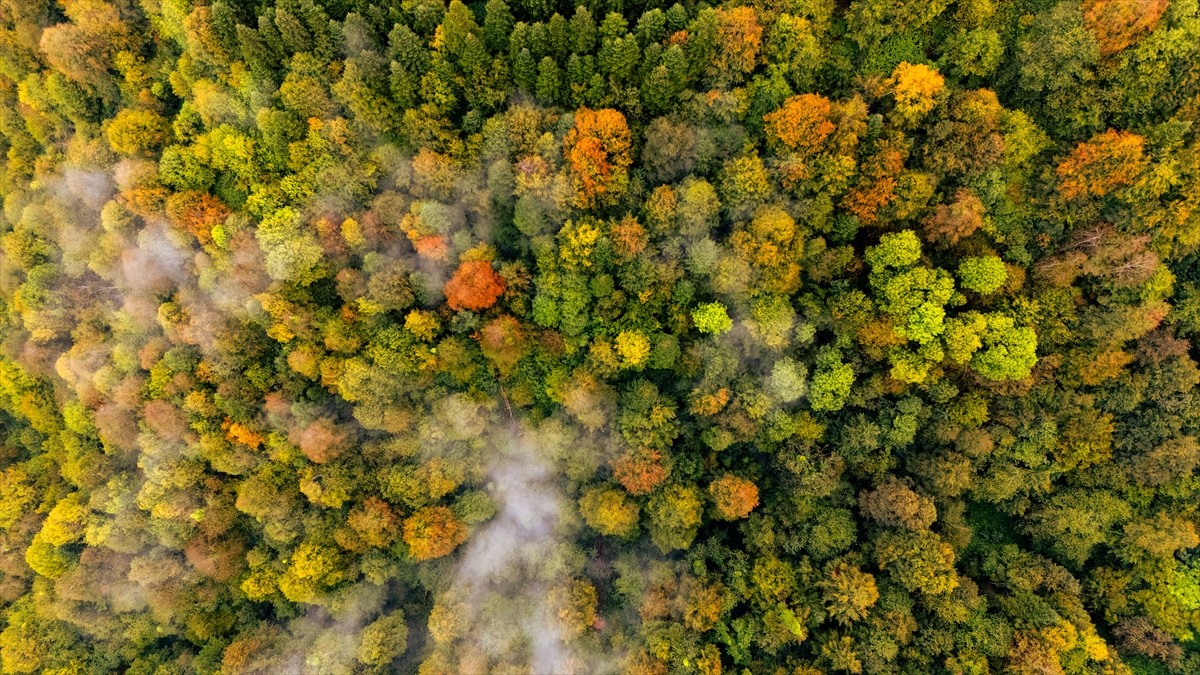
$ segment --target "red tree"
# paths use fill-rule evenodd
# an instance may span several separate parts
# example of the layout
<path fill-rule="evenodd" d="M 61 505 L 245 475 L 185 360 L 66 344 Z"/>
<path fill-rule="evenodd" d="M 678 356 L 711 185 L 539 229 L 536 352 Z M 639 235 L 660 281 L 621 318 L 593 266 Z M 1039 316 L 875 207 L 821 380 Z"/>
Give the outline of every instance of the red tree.
<path fill-rule="evenodd" d="M 498 275 L 487 261 L 471 260 L 462 263 L 444 288 L 447 303 L 452 309 L 459 310 L 467 309 L 477 311 L 493 306 L 505 288 L 504 280 Z"/>
<path fill-rule="evenodd" d="M 627 491 L 634 495 L 644 495 L 649 493 L 665 480 L 669 471 L 663 460 L 662 456 L 658 451 L 650 449 L 641 449 L 628 452 L 614 461 L 612 465 L 615 478 Z"/>

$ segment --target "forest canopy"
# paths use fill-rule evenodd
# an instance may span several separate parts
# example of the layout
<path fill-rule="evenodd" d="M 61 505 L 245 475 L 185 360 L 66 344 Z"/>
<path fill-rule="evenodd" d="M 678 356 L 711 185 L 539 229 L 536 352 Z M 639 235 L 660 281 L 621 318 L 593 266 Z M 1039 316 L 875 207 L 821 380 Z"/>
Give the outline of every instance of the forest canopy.
<path fill-rule="evenodd" d="M 613 673 L 1187 675 L 1200 667 L 1200 237 L 1200 1 L 1188 0 L 588 0 L 0 0 L 0 671 L 7 673 Z"/>

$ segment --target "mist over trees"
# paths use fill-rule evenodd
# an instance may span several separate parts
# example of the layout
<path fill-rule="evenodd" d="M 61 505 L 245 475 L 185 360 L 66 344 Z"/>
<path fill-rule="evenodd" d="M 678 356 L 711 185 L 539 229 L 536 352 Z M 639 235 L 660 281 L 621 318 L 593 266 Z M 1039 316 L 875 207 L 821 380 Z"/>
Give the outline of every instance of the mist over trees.
<path fill-rule="evenodd" d="M 0 0 L 0 671 L 7 673 L 510 673 L 1186 674 L 1200 672 L 1200 365 L 1200 60 L 1198 0 L 798 0 L 724 3 L 389 0 Z"/>

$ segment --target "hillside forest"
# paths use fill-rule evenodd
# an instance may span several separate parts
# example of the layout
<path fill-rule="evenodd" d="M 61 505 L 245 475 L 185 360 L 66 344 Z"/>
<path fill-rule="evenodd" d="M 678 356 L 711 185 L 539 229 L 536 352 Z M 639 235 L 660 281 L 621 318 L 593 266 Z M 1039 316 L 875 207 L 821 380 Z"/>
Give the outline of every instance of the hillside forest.
<path fill-rule="evenodd" d="M 0 672 L 49 674 L 444 673 L 1188 675 L 1200 669 L 1200 1 L 1160 0 L 475 0 L 0 0 Z"/>

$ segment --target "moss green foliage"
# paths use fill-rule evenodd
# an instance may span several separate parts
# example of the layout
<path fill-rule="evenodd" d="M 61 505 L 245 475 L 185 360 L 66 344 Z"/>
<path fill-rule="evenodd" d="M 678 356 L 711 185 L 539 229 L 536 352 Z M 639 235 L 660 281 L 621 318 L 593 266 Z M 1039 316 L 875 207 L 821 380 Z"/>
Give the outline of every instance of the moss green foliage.
<path fill-rule="evenodd" d="M 1112 674 L 1200 672 L 1200 238 L 1200 4 L 1195 0 L 806 0 L 787 2 L 568 2 L 564 0 L 3 0 L 0 20 L 0 673 L 483 673 L 487 672 Z"/>

